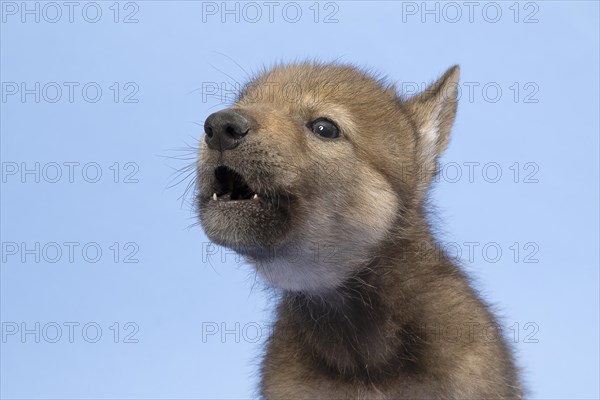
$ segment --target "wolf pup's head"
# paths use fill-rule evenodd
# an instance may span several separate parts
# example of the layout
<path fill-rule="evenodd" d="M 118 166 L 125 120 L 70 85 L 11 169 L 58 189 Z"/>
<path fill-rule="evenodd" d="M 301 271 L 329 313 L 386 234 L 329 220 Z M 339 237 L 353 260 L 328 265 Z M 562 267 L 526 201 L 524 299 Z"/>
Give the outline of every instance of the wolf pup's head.
<path fill-rule="evenodd" d="M 232 107 L 212 114 L 205 121 L 205 136 L 201 143 L 197 174 L 199 216 L 207 236 L 216 243 L 234 249 L 254 265 L 258 272 L 274 286 L 287 290 L 319 293 L 339 286 L 369 262 L 371 250 L 397 230 L 408 229 L 413 222 L 410 216 L 420 212 L 426 190 L 436 169 L 436 160 L 446 148 L 455 115 L 459 69 L 455 66 L 423 92 L 408 99 L 400 98 L 394 88 L 351 66 L 307 63 L 278 66 L 260 75 L 245 87 Z"/>

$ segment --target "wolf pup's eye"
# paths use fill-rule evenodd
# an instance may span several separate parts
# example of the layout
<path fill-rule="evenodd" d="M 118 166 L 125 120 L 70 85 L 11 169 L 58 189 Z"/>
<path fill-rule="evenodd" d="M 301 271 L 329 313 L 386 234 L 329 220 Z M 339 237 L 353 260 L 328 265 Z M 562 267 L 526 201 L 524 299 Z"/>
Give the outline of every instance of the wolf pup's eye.
<path fill-rule="evenodd" d="M 336 138 L 340 136 L 340 132 L 338 127 L 333 122 L 328 119 L 324 118 L 318 118 L 310 124 L 310 128 L 314 133 L 326 138 Z"/>

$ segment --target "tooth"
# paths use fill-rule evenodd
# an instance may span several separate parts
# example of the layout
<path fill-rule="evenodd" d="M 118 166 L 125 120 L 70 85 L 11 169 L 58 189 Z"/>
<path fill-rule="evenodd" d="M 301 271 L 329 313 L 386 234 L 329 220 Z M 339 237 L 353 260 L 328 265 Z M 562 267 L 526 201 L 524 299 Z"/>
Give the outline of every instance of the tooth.
<path fill-rule="evenodd" d="M 215 200 L 217 200 L 217 195 L 215 192 L 213 195 L 213 200 L 217 201 Z"/>
<path fill-rule="evenodd" d="M 258 199 L 258 195 L 256 194 L 255 193 L 252 199 Z"/>

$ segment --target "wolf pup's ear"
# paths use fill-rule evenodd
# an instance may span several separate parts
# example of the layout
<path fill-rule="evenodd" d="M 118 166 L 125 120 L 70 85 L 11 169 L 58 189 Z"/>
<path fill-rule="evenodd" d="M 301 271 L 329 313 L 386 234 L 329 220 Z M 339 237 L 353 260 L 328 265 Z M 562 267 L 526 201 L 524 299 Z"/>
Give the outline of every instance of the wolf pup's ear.
<path fill-rule="evenodd" d="M 404 103 L 410 113 L 418 131 L 418 151 L 420 158 L 419 162 L 427 166 L 434 167 L 436 158 L 444 152 L 448 144 L 451 129 L 456 115 L 459 75 L 459 67 L 455 65 L 446 71 L 444 75 L 422 92 L 412 97 Z"/>

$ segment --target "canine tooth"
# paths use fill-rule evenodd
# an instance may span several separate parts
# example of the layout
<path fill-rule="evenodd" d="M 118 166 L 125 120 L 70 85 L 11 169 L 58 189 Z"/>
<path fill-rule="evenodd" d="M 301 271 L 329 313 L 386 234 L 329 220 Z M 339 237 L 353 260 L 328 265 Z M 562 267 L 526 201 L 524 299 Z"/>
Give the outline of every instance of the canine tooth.
<path fill-rule="evenodd" d="M 256 194 L 255 193 L 252 199 L 258 199 L 258 195 Z"/>
<path fill-rule="evenodd" d="M 215 200 L 217 200 L 217 195 L 215 192 L 213 195 L 213 200 L 217 201 Z"/>

